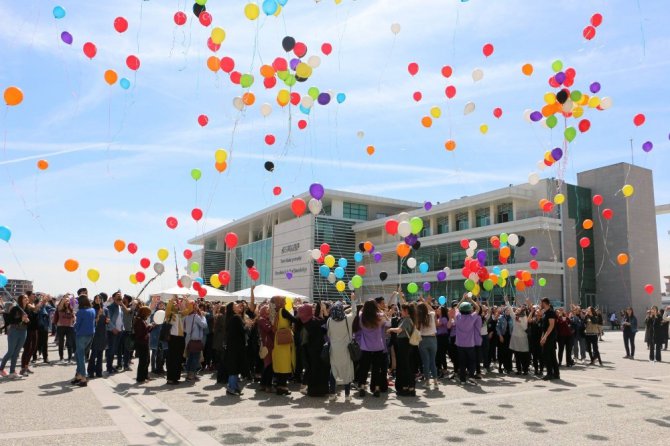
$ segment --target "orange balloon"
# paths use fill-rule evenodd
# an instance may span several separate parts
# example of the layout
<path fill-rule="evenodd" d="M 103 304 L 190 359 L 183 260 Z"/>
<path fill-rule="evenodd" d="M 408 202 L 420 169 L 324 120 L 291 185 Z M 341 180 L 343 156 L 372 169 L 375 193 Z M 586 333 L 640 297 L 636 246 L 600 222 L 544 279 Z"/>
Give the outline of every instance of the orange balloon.
<path fill-rule="evenodd" d="M 254 104 L 256 99 L 254 94 L 250 92 L 248 92 L 243 94 L 242 99 L 243 103 L 248 106 L 250 106 Z"/>
<path fill-rule="evenodd" d="M 421 121 L 422 125 L 427 128 L 431 127 L 433 122 L 431 117 L 427 116 L 424 116 Z"/>
<path fill-rule="evenodd" d="M 587 230 L 591 229 L 593 226 L 593 221 L 590 219 L 585 219 L 582 224 L 583 228 Z"/>
<path fill-rule="evenodd" d="M 533 73 L 533 69 L 534 71 L 533 65 L 529 63 L 527 63 L 523 65 L 521 69 L 523 74 L 527 76 L 531 76 Z"/>
<path fill-rule="evenodd" d="M 524 291 L 526 287 L 524 281 L 520 280 L 517 279 L 516 285 L 516 289 L 519 291 Z"/>
<path fill-rule="evenodd" d="M 499 278 L 498 277 L 496 274 L 491 274 L 490 273 L 489 278 L 493 283 L 495 285 L 499 284 L 498 283 Z"/>
<path fill-rule="evenodd" d="M 456 146 L 456 142 L 453 140 L 448 140 L 445 144 L 445 146 L 446 150 L 451 151 L 455 150 Z"/>
<path fill-rule="evenodd" d="M 65 261 L 64 265 L 65 269 L 69 272 L 73 272 L 77 270 L 79 266 L 79 263 L 75 260 L 73 259 L 69 259 Z"/>
<path fill-rule="evenodd" d="M 402 242 L 397 245 L 396 250 L 397 255 L 402 258 L 406 257 L 410 252 L 410 246 L 403 242 Z"/>
<path fill-rule="evenodd" d="M 274 76 L 275 75 L 275 71 L 273 67 L 269 65 L 262 65 L 260 68 L 260 74 L 265 78 L 270 78 Z"/>
<path fill-rule="evenodd" d="M 117 82 L 118 78 L 118 77 L 117 73 L 113 70 L 109 69 L 111 70 L 106 70 L 104 74 L 104 78 L 105 80 L 110 86 Z"/>
<path fill-rule="evenodd" d="M 215 56 L 210 56 L 207 60 L 207 67 L 213 72 L 215 72 L 219 70 L 221 64 L 220 59 Z"/>
<path fill-rule="evenodd" d="M 49 165 L 48 161 L 44 160 L 39 160 L 37 163 L 37 165 L 38 169 L 43 170 L 44 170 L 48 169 Z"/>
<path fill-rule="evenodd" d="M 17 87 L 11 86 L 6 88 L 4 92 L 4 100 L 8 106 L 15 106 L 19 104 L 23 101 L 23 92 Z"/>
<path fill-rule="evenodd" d="M 544 117 L 548 117 L 552 115 L 556 112 L 555 109 L 556 108 L 552 105 L 545 105 L 541 110 L 541 112 Z"/>
<path fill-rule="evenodd" d="M 577 262 L 577 260 L 573 257 L 569 257 L 566 262 L 569 268 L 572 268 L 576 266 Z"/>
<path fill-rule="evenodd" d="M 364 248 L 366 252 L 370 252 L 372 250 L 373 246 L 371 242 L 367 241 L 365 242 L 364 243 Z"/>
<path fill-rule="evenodd" d="M 375 147 L 371 145 L 366 148 L 367 153 L 371 156 L 372 155 L 375 153 Z"/>
<path fill-rule="evenodd" d="M 117 252 L 121 252 L 125 249 L 126 245 L 124 241 L 119 239 L 116 239 L 114 243 L 114 247 Z"/>
<path fill-rule="evenodd" d="M 539 201 L 539 208 L 542 209 L 543 209 L 545 205 L 548 201 L 548 200 L 544 198 Z"/>
<path fill-rule="evenodd" d="M 500 256 L 503 258 L 509 258 L 511 254 L 511 250 L 509 246 L 505 246 L 500 248 Z"/>
<path fill-rule="evenodd" d="M 623 265 L 627 264 L 629 259 L 627 254 L 623 253 L 619 253 L 617 257 L 617 262 L 618 260 L 619 265 Z"/>
<path fill-rule="evenodd" d="M 215 165 L 216 170 L 220 173 L 221 173 L 225 171 L 227 167 L 227 163 L 225 162 L 220 162 L 222 163 L 216 162 Z"/>

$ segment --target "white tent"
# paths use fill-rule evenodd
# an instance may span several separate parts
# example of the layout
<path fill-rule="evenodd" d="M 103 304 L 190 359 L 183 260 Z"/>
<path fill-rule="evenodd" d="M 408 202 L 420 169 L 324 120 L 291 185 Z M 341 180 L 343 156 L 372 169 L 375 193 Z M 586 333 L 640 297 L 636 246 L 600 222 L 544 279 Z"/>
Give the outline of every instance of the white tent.
<path fill-rule="evenodd" d="M 203 298 L 207 301 L 221 301 L 228 302 L 236 300 L 236 296 L 228 292 L 204 285 L 201 287 L 207 290 L 207 295 Z M 176 286 L 155 294 L 160 294 L 162 298 L 169 299 L 175 295 L 198 297 L 198 292 L 192 288 L 191 289 Z"/>
<path fill-rule="evenodd" d="M 255 287 L 254 292 L 255 299 L 260 300 L 269 299 L 275 296 L 290 297 L 294 299 L 299 298 L 303 300 L 309 300 L 307 297 L 302 295 L 267 285 L 259 285 Z M 251 288 L 247 288 L 245 289 L 234 292 L 233 295 L 245 300 L 251 297 Z"/>

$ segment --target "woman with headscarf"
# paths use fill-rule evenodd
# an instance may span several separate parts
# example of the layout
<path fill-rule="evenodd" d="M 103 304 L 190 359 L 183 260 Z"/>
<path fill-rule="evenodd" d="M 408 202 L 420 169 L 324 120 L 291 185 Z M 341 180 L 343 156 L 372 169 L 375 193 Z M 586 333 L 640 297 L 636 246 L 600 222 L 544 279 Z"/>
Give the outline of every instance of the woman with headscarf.
<path fill-rule="evenodd" d="M 270 309 L 269 305 L 262 305 L 259 310 L 259 316 L 257 322 L 257 328 L 259 333 L 260 345 L 259 354 L 264 366 L 261 377 L 260 388 L 261 391 L 272 392 L 273 381 L 272 352 L 274 348 L 274 334 L 272 324 L 270 321 Z"/>
<path fill-rule="evenodd" d="M 167 371 L 166 375 L 168 385 L 177 385 L 181 377 L 184 351 L 186 346 L 183 319 L 193 311 L 193 307 L 181 296 L 174 295 L 172 299 L 168 302 L 165 312 L 165 322 L 171 325 L 168 343 L 168 352 L 166 360 L 166 365 Z"/>
<path fill-rule="evenodd" d="M 352 339 L 353 327 L 353 322 L 356 316 L 355 296 L 352 292 L 351 299 L 352 312 L 346 314 L 342 303 L 338 302 L 330 309 L 330 317 L 327 323 L 327 334 L 330 344 L 330 369 L 331 373 L 329 383 L 330 401 L 334 401 L 337 399 L 336 388 L 337 383 L 343 384 L 345 392 L 345 401 L 350 402 L 351 398 L 350 392 L 351 388 L 351 384 L 355 379 L 355 368 L 349 352 L 349 345 Z"/>
<path fill-rule="evenodd" d="M 509 348 L 514 354 L 516 365 L 516 375 L 528 375 L 528 372 L 530 364 L 530 354 L 527 330 L 528 326 L 527 313 L 524 307 L 513 309 L 514 317 L 511 327 L 511 334 Z"/>
<path fill-rule="evenodd" d="M 154 327 L 153 323 L 148 325 L 147 320 L 153 311 L 147 306 L 143 306 L 138 309 L 133 323 L 135 342 L 135 347 L 138 358 L 138 362 L 136 378 L 137 383 L 141 384 L 150 380 L 148 374 L 150 358 L 149 339 L 150 333 Z"/>
<path fill-rule="evenodd" d="M 309 373 L 307 379 L 307 395 L 319 397 L 327 395 L 328 393 L 330 371 L 329 364 L 324 362 L 321 357 L 322 350 L 325 342 L 325 325 L 328 313 L 324 303 L 318 304 L 304 304 L 298 309 L 298 314 L 307 336 L 305 347 L 306 358 L 309 364 Z"/>
<path fill-rule="evenodd" d="M 240 303 L 230 302 L 226 308 L 226 349 L 225 356 L 226 370 L 228 374 L 228 381 L 226 391 L 226 395 L 237 396 L 241 396 L 242 392 L 239 383 L 239 375 L 246 369 L 246 337 L 245 326 L 243 318 L 243 307 Z"/>
<path fill-rule="evenodd" d="M 272 353 L 272 361 L 273 371 L 276 377 L 277 395 L 289 395 L 288 380 L 295 370 L 296 357 L 295 346 L 293 340 L 293 333 L 290 326 L 298 320 L 285 309 L 286 301 L 284 297 L 276 296 L 271 299 L 270 308 L 270 320 L 272 324 L 274 335 L 274 347 Z"/>

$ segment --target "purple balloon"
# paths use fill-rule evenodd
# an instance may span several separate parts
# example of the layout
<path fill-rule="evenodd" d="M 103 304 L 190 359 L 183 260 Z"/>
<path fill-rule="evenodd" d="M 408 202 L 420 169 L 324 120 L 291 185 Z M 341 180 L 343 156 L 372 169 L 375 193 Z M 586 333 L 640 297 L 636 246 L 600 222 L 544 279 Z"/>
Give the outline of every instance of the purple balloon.
<path fill-rule="evenodd" d="M 291 70 L 295 70 L 298 64 L 302 61 L 299 60 L 301 59 L 295 58 L 291 60 L 289 65 L 290 65 Z"/>
<path fill-rule="evenodd" d="M 424 204 L 424 208 L 427 212 L 428 211 L 432 208 L 432 203 L 430 201 L 426 201 Z"/>
<path fill-rule="evenodd" d="M 375 252 L 373 256 L 376 263 L 377 263 L 381 262 L 382 258 L 382 253 L 380 252 Z"/>
<path fill-rule="evenodd" d="M 564 83 L 566 79 L 566 74 L 563 72 L 558 72 L 554 77 L 557 83 L 560 85 Z"/>
<path fill-rule="evenodd" d="M 324 196 L 325 192 L 325 191 L 322 185 L 318 183 L 313 183 L 312 185 L 311 183 L 309 190 L 310 194 L 314 199 L 319 200 Z"/>
<path fill-rule="evenodd" d="M 437 274 L 437 279 L 438 281 L 442 281 L 446 280 L 447 274 L 446 276 L 446 272 L 442 271 L 439 271 Z"/>
<path fill-rule="evenodd" d="M 531 113 L 530 116 L 531 121 L 536 122 L 540 121 L 542 118 L 542 113 L 538 111 L 535 111 Z"/>
<path fill-rule="evenodd" d="M 61 40 L 65 43 L 69 45 L 71 45 L 73 42 L 73 37 L 69 32 L 65 31 L 64 30 L 61 34 Z"/>
<path fill-rule="evenodd" d="M 481 262 L 485 261 L 487 257 L 486 251 L 482 250 L 478 250 L 476 254 L 477 259 Z"/>
<path fill-rule="evenodd" d="M 426 292 L 430 291 L 431 287 L 431 286 L 430 282 L 424 282 L 423 285 L 423 290 Z"/>
<path fill-rule="evenodd" d="M 537 247 L 533 246 L 532 246 L 529 251 L 531 256 L 536 257 L 539 251 Z"/>
<path fill-rule="evenodd" d="M 320 105 L 326 105 L 330 102 L 331 98 L 329 93 L 324 92 L 319 94 L 317 100 Z"/>
<path fill-rule="evenodd" d="M 289 280 L 291 280 L 293 276 L 293 273 L 291 272 L 287 272 L 286 274 L 286 278 Z"/>
<path fill-rule="evenodd" d="M 556 161 L 558 161 L 562 158 L 563 154 L 563 152 L 561 148 L 554 148 L 551 152 L 551 154 L 552 158 Z"/>
<path fill-rule="evenodd" d="M 601 86 L 599 82 L 594 82 L 590 85 L 590 89 L 591 93 L 595 94 L 599 92 L 601 88 Z"/>
<path fill-rule="evenodd" d="M 409 236 L 405 237 L 405 242 L 406 244 L 411 246 L 415 244 L 418 239 L 418 237 L 414 234 L 410 234 Z"/>
<path fill-rule="evenodd" d="M 646 152 L 650 152 L 653 148 L 653 144 L 651 141 L 647 141 L 642 145 L 642 149 Z"/>

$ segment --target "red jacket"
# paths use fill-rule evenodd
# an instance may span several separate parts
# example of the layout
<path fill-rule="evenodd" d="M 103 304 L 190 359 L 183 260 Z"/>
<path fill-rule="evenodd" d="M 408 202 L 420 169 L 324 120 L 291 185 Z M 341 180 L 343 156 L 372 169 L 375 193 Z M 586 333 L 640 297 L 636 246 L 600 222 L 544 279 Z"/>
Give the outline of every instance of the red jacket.
<path fill-rule="evenodd" d="M 574 334 L 572 330 L 569 318 L 565 317 L 561 317 L 557 319 L 557 332 L 559 336 L 566 337 L 572 336 Z"/>

